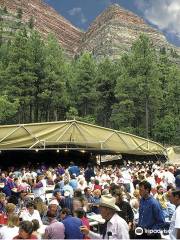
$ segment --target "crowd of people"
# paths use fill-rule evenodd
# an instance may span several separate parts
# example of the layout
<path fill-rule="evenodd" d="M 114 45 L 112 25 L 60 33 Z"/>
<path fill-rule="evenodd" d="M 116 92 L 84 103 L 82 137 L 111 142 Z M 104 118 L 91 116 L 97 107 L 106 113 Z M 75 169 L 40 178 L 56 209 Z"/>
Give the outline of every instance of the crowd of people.
<path fill-rule="evenodd" d="M 131 239 L 158 239 L 163 238 L 176 239 L 180 239 L 180 167 L 158 162 L 132 162 L 128 161 L 122 166 L 116 165 L 102 166 L 97 165 L 93 166 L 89 162 L 86 167 L 79 166 L 71 162 L 67 168 L 59 164 L 55 167 L 47 166 L 44 164 L 37 166 L 29 166 L 20 168 L 10 167 L 6 170 L 0 171 L 0 239 Z M 94 232 L 89 215 L 90 214 L 101 215 L 104 223 L 98 225 Z"/>

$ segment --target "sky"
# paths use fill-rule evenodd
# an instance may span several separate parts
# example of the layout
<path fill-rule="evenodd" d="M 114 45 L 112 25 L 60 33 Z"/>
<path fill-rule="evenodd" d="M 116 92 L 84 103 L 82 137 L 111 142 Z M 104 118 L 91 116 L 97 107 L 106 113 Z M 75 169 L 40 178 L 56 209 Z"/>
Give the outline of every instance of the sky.
<path fill-rule="evenodd" d="M 168 41 L 175 45 L 180 47 L 180 0 L 45 0 L 43 1 L 52 6 L 57 12 L 67 19 L 74 25 L 79 28 L 85 31 L 87 30 L 89 26 L 96 17 L 111 4 L 118 3 L 122 7 L 133 12 L 137 15 L 141 17 L 148 23 L 156 28 L 160 31 L 164 33 Z"/>

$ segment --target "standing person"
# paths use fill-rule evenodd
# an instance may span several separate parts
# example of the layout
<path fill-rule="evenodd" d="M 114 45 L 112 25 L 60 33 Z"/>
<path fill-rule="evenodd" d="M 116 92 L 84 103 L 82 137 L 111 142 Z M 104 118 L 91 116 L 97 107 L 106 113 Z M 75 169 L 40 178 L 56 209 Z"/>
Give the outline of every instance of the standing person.
<path fill-rule="evenodd" d="M 172 217 L 170 226 L 169 230 L 170 234 L 170 238 L 171 240 L 180 239 L 180 189 L 176 189 L 178 190 L 175 190 L 171 192 L 171 196 L 170 199 L 172 203 L 176 206 L 176 209 Z"/>
<path fill-rule="evenodd" d="M 142 181 L 139 185 L 139 190 L 141 197 L 139 209 L 139 218 L 138 227 L 141 227 L 143 230 L 142 234 L 137 238 L 144 239 L 161 239 L 161 237 L 160 230 L 164 227 L 165 223 L 165 220 L 162 209 L 159 202 L 152 196 L 150 195 L 151 189 L 151 185 L 150 183 L 146 181 Z"/>
<path fill-rule="evenodd" d="M 86 235 L 92 239 L 109 239 L 110 237 L 115 240 L 118 239 L 129 239 L 128 226 L 124 219 L 123 219 L 116 213 L 120 211 L 119 207 L 115 204 L 116 200 L 112 195 L 108 194 L 109 195 L 104 195 L 101 197 L 100 208 L 100 213 L 101 215 L 106 221 L 104 225 L 103 231 L 101 234 L 95 233 L 89 230 L 88 227 L 85 226 L 81 227 L 81 231 Z"/>

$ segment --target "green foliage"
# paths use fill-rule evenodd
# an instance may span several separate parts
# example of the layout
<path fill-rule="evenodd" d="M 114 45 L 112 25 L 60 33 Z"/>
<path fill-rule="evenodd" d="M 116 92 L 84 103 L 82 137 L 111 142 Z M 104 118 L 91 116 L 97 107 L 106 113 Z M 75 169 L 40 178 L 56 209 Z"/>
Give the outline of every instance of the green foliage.
<path fill-rule="evenodd" d="M 18 19 L 22 19 L 23 12 L 21 8 L 18 8 L 17 11 L 17 17 Z"/>
<path fill-rule="evenodd" d="M 77 61 L 75 65 L 76 73 L 74 76 L 73 89 L 74 100 L 76 101 L 76 106 L 79 110 L 79 114 L 84 117 L 85 116 L 93 113 L 96 102 L 95 78 L 96 76 L 96 65 L 94 60 L 92 56 L 88 53 L 84 53 Z"/>
<path fill-rule="evenodd" d="M 155 133 L 155 137 L 160 141 L 163 143 L 170 144 L 170 143 L 172 144 L 173 143 L 177 145 L 180 144 L 180 141 L 178 127 L 180 127 L 180 117 L 178 120 L 178 117 L 174 117 L 173 115 L 165 115 L 163 119 L 159 119 L 157 120 L 155 130 L 154 128 Z"/>
<path fill-rule="evenodd" d="M 101 62 L 98 65 L 96 77 L 96 89 L 98 101 L 98 105 L 96 107 L 96 116 L 97 120 L 101 125 L 105 126 L 109 126 L 110 122 L 110 118 L 112 113 L 112 105 L 114 104 L 115 100 L 114 92 L 116 83 L 119 73 L 118 68 L 118 64 L 113 63 L 108 59 L 106 59 Z"/>
<path fill-rule="evenodd" d="M 112 122 L 115 127 L 122 127 L 134 129 L 133 132 L 140 135 L 147 137 L 152 135 L 151 127 L 160 107 L 161 93 L 159 78 L 159 74 L 157 66 L 157 60 L 156 53 L 150 41 L 147 37 L 142 35 L 137 42 L 133 43 L 132 50 L 128 55 L 123 55 L 121 62 L 121 74 L 118 79 L 115 90 L 115 95 L 118 102 L 113 105 Z M 143 128 L 145 131 L 141 132 Z"/>
<path fill-rule="evenodd" d="M 5 6 L 4 5 L 3 11 L 4 13 L 8 13 L 7 7 Z"/>
<path fill-rule="evenodd" d="M 35 28 L 34 27 L 34 18 L 31 16 L 28 22 L 28 27 L 31 29 Z"/>
<path fill-rule="evenodd" d="M 178 56 L 171 54 L 171 58 L 169 58 L 165 48 L 162 48 L 158 55 L 149 39 L 145 36 L 141 36 L 137 42 L 135 42 L 130 52 L 122 57 L 119 61 L 114 62 L 108 59 L 97 62 L 90 53 L 84 53 L 73 61 L 67 60 L 55 37 L 51 35 L 45 40 L 34 30 L 29 21 L 29 27 L 25 25 L 21 25 L 20 29 L 11 33 L 12 37 L 7 41 L 2 41 L 0 45 L 0 124 L 14 123 L 39 122 L 44 121 L 69 120 L 74 119 L 113 128 L 124 131 L 143 136 L 147 136 L 163 143 L 172 144 L 180 144 L 180 138 L 180 66 L 171 62 L 173 55 L 178 61 Z"/>
<path fill-rule="evenodd" d="M 9 101 L 7 96 L 5 94 L 4 96 L 0 96 L 0 123 L 2 124 L 7 123 L 9 119 L 11 119 L 17 112 L 18 106 L 19 108 L 19 103 L 17 99 L 13 102 L 11 102 Z"/>
<path fill-rule="evenodd" d="M 70 107 L 68 112 L 66 112 L 66 119 L 69 120 L 78 119 L 78 110 L 76 108 L 72 107 Z"/>
<path fill-rule="evenodd" d="M 87 115 L 83 117 L 78 117 L 77 120 L 92 124 L 96 124 L 96 120 L 94 116 L 92 115 Z"/>

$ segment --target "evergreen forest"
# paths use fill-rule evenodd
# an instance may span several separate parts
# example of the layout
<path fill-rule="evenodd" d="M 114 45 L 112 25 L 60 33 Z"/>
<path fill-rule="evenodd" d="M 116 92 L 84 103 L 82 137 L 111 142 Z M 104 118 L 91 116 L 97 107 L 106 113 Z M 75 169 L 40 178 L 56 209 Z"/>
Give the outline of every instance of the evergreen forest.
<path fill-rule="evenodd" d="M 157 52 L 149 38 L 143 35 L 133 44 L 131 49 L 128 53 L 123 55 L 119 60 L 102 59 L 101 61 L 97 61 L 90 53 L 86 52 L 71 60 L 67 58 L 55 37 L 50 35 L 45 41 L 33 28 L 33 19 L 26 25 L 21 25 L 18 20 L 13 24 L 18 26 L 18 30 L 11 32 L 5 37 L 3 30 L 2 21 L 0 21 L 0 124 L 21 124 L 25 123 L 68 120 L 74 119 L 135 134 L 140 136 L 149 138 L 167 145 L 171 144 L 176 145 L 180 145 L 180 66 L 177 62 L 179 56 L 173 52 L 170 54 L 163 48 Z"/>

